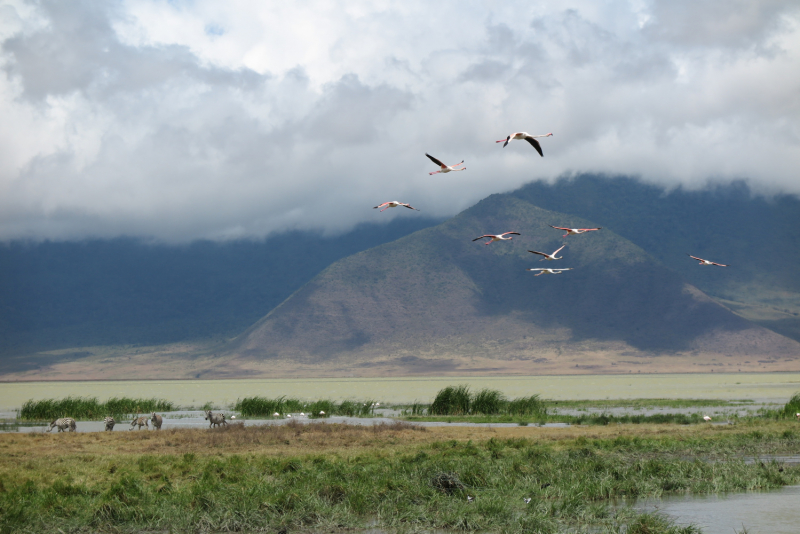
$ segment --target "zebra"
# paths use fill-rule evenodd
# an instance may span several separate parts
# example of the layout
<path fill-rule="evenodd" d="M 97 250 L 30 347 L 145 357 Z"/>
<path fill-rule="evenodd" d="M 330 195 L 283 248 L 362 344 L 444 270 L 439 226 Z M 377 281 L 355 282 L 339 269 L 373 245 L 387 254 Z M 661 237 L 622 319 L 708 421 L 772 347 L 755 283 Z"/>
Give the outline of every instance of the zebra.
<path fill-rule="evenodd" d="M 114 425 L 115 427 L 116 422 L 113 417 L 109 416 L 108 416 L 104 418 L 105 430 L 106 431 L 113 431 Z"/>
<path fill-rule="evenodd" d="M 152 414 L 151 420 L 153 424 L 153 428 L 156 430 L 160 430 L 163 421 L 162 416 L 157 414 L 154 411 Z"/>
<path fill-rule="evenodd" d="M 72 418 L 66 417 L 57 419 L 50 423 L 50 426 L 47 432 L 51 432 L 53 428 L 58 427 L 58 432 L 64 431 L 68 428 L 70 432 L 76 431 L 76 421 Z"/>
<path fill-rule="evenodd" d="M 146 426 L 149 430 L 149 425 L 148 418 L 145 416 L 137 416 L 131 423 L 131 428 L 128 430 L 133 430 L 136 425 L 138 425 L 138 429 L 140 430 L 142 426 Z"/>
<path fill-rule="evenodd" d="M 211 410 L 206 410 L 206 415 L 205 419 L 210 421 L 209 429 L 213 426 L 216 427 L 216 425 L 224 424 L 227 428 L 227 423 L 225 419 L 225 415 L 221 413 L 214 414 Z"/>

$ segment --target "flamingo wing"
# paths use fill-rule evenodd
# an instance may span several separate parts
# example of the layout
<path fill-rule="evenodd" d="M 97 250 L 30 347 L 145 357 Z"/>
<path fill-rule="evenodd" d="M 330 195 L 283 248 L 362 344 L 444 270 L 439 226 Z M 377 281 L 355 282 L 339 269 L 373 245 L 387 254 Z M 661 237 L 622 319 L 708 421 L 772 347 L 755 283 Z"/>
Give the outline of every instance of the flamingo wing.
<path fill-rule="evenodd" d="M 565 248 L 566 245 L 561 245 L 563 246 L 553 252 L 552 256 L 554 256 L 564 248 Z"/>
<path fill-rule="evenodd" d="M 484 235 L 482 236 L 481 236 L 472 240 L 472 241 L 476 241 L 485 238 L 493 238 L 496 236 L 492 235 Z"/>
<path fill-rule="evenodd" d="M 403 206 L 410 209 L 419 211 L 418 209 L 413 207 L 408 204 L 403 204 Z"/>
<path fill-rule="evenodd" d="M 540 252 L 536 251 L 528 250 L 528 252 L 544 256 L 546 257 L 550 255 Z"/>
<path fill-rule="evenodd" d="M 429 158 L 432 162 L 441 167 L 447 167 L 441 161 L 434 157 L 426 153 L 425 155 Z"/>
<path fill-rule="evenodd" d="M 557 227 L 550 225 L 548 225 L 552 228 L 566 231 L 568 230 L 572 230 L 569 228 L 561 227 Z"/>
<path fill-rule="evenodd" d="M 534 147 L 539 154 L 543 157 L 543 152 L 540 144 L 537 139 L 534 138 L 530 136 L 526 136 L 525 139 L 526 140 Z"/>
<path fill-rule="evenodd" d="M 690 257 L 696 260 L 701 261 L 707 261 L 703 259 L 698 257 L 693 256 L 689 254 L 686 254 Z"/>
<path fill-rule="evenodd" d="M 721 264 L 714 262 L 709 262 L 713 265 L 726 267 L 730 265 L 725 264 Z"/>
<path fill-rule="evenodd" d="M 578 230 L 585 231 L 593 231 L 602 229 L 602 227 L 597 227 L 599 228 L 584 228 Z"/>
<path fill-rule="evenodd" d="M 521 235 L 520 233 L 516 232 L 506 232 L 502 234 L 500 234 L 501 236 L 508 235 Z"/>
<path fill-rule="evenodd" d="M 385 202 L 381 204 L 378 204 L 380 205 L 374 207 L 373 209 L 376 209 L 387 205 L 391 203 L 389 202 Z"/>

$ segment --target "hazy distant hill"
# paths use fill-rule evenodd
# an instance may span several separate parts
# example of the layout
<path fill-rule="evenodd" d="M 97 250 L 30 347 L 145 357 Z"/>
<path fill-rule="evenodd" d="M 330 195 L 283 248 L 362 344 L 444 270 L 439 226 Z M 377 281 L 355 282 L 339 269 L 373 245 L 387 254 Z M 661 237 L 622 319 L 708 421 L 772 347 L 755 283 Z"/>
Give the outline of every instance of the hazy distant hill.
<path fill-rule="evenodd" d="M 566 354 L 614 352 L 636 357 L 674 354 L 733 355 L 793 359 L 800 357 L 799 343 L 749 323 L 709 298 L 635 244 L 609 230 L 567 238 L 562 261 L 541 262 L 526 249 L 551 252 L 562 244 L 561 233 L 547 225 L 579 227 L 593 226 L 598 222 L 548 211 L 510 195 L 493 195 L 449 221 L 335 262 L 236 340 L 230 354 L 259 359 L 289 359 L 299 362 L 323 362 L 343 356 L 346 362 L 369 366 L 378 359 L 413 366 L 462 365 L 469 360 L 535 362 L 542 368 Z M 523 233 L 512 241 L 487 245 L 470 241 L 479 234 L 512 231 Z M 566 274 L 535 277 L 525 268 L 546 266 L 575 268 Z"/>

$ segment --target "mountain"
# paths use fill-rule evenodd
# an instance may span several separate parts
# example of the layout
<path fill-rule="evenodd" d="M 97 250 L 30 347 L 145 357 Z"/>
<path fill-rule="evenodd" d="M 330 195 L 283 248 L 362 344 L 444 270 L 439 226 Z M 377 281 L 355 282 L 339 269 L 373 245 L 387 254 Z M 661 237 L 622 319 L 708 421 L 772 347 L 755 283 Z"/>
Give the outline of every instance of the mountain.
<path fill-rule="evenodd" d="M 581 175 L 553 183 L 533 182 L 510 194 L 546 209 L 582 216 L 597 222 L 641 247 L 666 266 L 678 272 L 684 279 L 725 304 L 745 318 L 800 341 L 800 198 L 793 195 L 758 196 L 743 182 L 711 186 L 698 190 L 675 189 L 668 191 L 629 177 Z M 712 269 L 696 269 L 687 253 L 731 265 L 723 277 Z"/>
<path fill-rule="evenodd" d="M 333 262 L 357 252 L 398 238 L 442 221 L 423 217 L 399 217 L 385 224 L 364 224 L 343 235 L 327 237 L 315 232 L 288 232 L 259 241 L 199 242 L 179 246 L 151 243 L 129 238 L 72 242 L 12 242 L 0 245 L 0 369 L 12 356 L 73 347 L 120 345 L 146 345 L 226 338 L 239 334 Z M 66 354 L 84 354 L 87 350 L 81 348 Z"/>
<path fill-rule="evenodd" d="M 800 361 L 800 344 L 732 313 L 636 244 L 608 229 L 562 239 L 562 233 L 548 226 L 595 227 L 597 222 L 543 209 L 512 195 L 493 195 L 446 222 L 335 262 L 235 340 L 227 350 L 242 369 L 258 367 L 266 362 L 274 369 L 321 366 L 333 370 L 362 374 L 376 372 L 482 372 L 657 371 L 795 369 Z M 480 234 L 519 231 L 512 241 L 486 245 L 471 240 Z M 552 252 L 564 242 L 568 244 L 558 262 L 541 262 L 527 249 Z M 573 267 L 565 274 L 534 277 L 527 267 Z M 714 275 L 724 277 L 729 271 L 720 269 Z"/>

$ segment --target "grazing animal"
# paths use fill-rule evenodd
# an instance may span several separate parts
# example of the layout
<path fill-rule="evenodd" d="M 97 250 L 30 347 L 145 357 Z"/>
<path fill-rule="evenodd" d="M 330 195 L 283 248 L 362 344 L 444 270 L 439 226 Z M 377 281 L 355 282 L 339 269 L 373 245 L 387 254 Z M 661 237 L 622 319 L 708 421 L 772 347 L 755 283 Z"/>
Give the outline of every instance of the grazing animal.
<path fill-rule="evenodd" d="M 463 161 L 454 165 L 448 166 L 436 158 L 426 153 L 426 155 L 430 160 L 442 169 L 438 171 L 430 172 L 429 175 L 440 173 L 447 173 L 455 171 L 461 171 L 466 170 L 466 167 L 462 168 L 455 168 L 465 163 Z"/>
<path fill-rule="evenodd" d="M 540 144 L 536 138 L 549 137 L 554 135 L 551 133 L 540 135 L 531 135 L 526 132 L 519 132 L 508 135 L 506 139 L 495 141 L 498 143 L 504 142 L 503 147 L 507 146 L 510 140 L 519 140 L 523 139 L 529 142 L 543 158 L 543 152 Z"/>
<path fill-rule="evenodd" d="M 66 417 L 57 419 L 50 423 L 50 426 L 47 432 L 51 432 L 53 428 L 57 427 L 59 432 L 66 431 L 68 428 L 70 432 L 76 431 L 76 424 L 73 418 Z"/>
<path fill-rule="evenodd" d="M 696 260 L 698 260 L 700 265 L 705 265 L 703 266 L 711 265 L 725 267 L 730 266 L 726 264 L 722 264 L 707 260 L 687 254 L 687 255 Z"/>
<path fill-rule="evenodd" d="M 385 202 L 374 207 L 373 209 L 384 207 L 380 211 L 384 211 L 389 208 L 393 208 L 395 207 L 402 206 L 412 210 L 421 211 L 418 209 L 413 207 L 409 204 L 396 201 L 388 201 L 390 202 Z"/>
<path fill-rule="evenodd" d="M 113 417 L 109 416 L 108 416 L 104 418 L 105 431 L 113 431 L 114 425 L 115 427 L 116 422 Z"/>
<path fill-rule="evenodd" d="M 533 276 L 540 276 L 544 274 L 561 274 L 565 271 L 572 270 L 572 268 L 552 269 L 554 268 L 529 268 L 528 271 L 540 271 L 539 273 Z"/>
<path fill-rule="evenodd" d="M 145 416 L 137 416 L 130 424 L 131 428 L 128 430 L 133 430 L 135 426 L 139 425 L 137 426 L 139 431 L 143 425 L 149 429 L 149 419 Z"/>
<path fill-rule="evenodd" d="M 540 261 L 548 260 L 549 261 L 562 259 L 564 257 L 556 257 L 556 254 L 562 250 L 567 245 L 564 245 L 558 249 L 551 254 L 546 254 L 546 253 L 528 250 L 528 252 L 539 255 L 544 256 Z"/>
<path fill-rule="evenodd" d="M 487 242 L 483 244 L 488 245 L 496 241 L 512 240 L 511 235 L 522 235 L 517 232 L 506 232 L 501 234 L 495 235 L 483 235 L 472 240 L 473 242 L 482 239 L 487 238 L 491 239 Z M 508 235 L 510 237 L 503 237 Z"/>
<path fill-rule="evenodd" d="M 557 227 L 550 225 L 552 228 L 566 231 L 567 233 L 561 237 L 565 238 L 569 235 L 574 234 L 576 235 L 591 231 L 596 231 L 602 229 L 602 227 L 594 228 L 573 228 Z"/>
<path fill-rule="evenodd" d="M 225 415 L 221 413 L 214 413 L 210 410 L 205 411 L 206 414 L 205 419 L 210 421 L 209 429 L 218 425 L 222 424 L 227 427 L 227 423 L 225 419 Z"/>
<path fill-rule="evenodd" d="M 162 416 L 153 412 L 152 415 L 151 420 L 153 424 L 153 428 L 156 430 L 160 430 L 161 426 L 162 426 L 163 420 Z"/>

